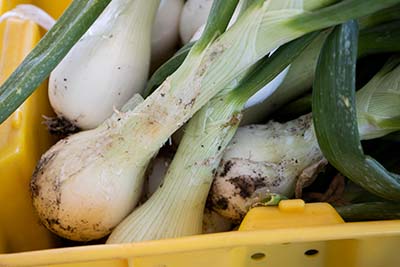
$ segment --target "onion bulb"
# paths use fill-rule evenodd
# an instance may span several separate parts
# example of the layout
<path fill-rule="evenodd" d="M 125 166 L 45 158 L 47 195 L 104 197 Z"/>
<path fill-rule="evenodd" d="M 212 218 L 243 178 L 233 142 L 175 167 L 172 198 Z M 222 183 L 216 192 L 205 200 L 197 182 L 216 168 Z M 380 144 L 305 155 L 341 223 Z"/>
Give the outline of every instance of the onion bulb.
<path fill-rule="evenodd" d="M 42 156 L 31 179 L 31 190 L 34 206 L 42 222 L 46 227 L 60 236 L 73 240 L 86 241 L 100 238 L 108 234 L 134 207 L 140 195 L 142 188 L 142 176 L 146 169 L 148 159 L 141 157 L 146 154 L 144 147 L 141 151 L 132 139 L 129 123 L 136 114 L 130 110 L 139 103 L 141 97 L 135 96 L 123 107 L 130 109 L 125 112 L 118 112 L 95 129 L 77 133 L 59 141 Z"/>
<path fill-rule="evenodd" d="M 81 129 L 91 129 L 96 127 L 113 114 L 114 107 L 118 109 L 136 93 L 141 93 L 144 89 L 148 74 L 150 61 L 151 31 L 155 16 L 160 0 L 113 0 L 95 22 L 61 62 L 52 72 L 49 79 L 49 100 L 58 117 L 66 120 Z"/>
<path fill-rule="evenodd" d="M 270 193 L 274 193 L 290 197 L 294 194 L 297 178 L 304 169 L 322 160 L 323 156 L 319 148 L 311 121 L 311 116 L 307 115 L 283 124 L 271 121 L 265 125 L 252 125 L 240 127 L 231 141 L 223 156 L 212 186 L 209 196 L 212 208 L 225 217 L 240 222 L 251 206 L 262 199 L 262 197 Z"/>

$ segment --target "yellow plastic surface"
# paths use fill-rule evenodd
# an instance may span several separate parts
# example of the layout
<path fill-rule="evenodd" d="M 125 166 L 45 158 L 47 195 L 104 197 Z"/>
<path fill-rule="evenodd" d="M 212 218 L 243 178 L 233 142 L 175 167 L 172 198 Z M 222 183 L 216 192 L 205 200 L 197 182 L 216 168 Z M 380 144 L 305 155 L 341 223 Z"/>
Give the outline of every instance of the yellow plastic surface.
<path fill-rule="evenodd" d="M 16 5 L 21 4 L 32 4 L 37 6 L 43 9 L 52 16 L 52 17 L 57 18 L 61 15 L 65 8 L 69 5 L 72 0 L 0 0 L 0 14 L 1 14 L 15 7 Z"/>
<path fill-rule="evenodd" d="M 278 267 L 400 267 L 400 254 L 398 250 L 400 243 L 400 220 L 373 222 L 345 223 L 331 206 L 325 203 L 305 204 L 300 200 L 281 201 L 278 207 L 253 208 L 247 215 L 238 231 L 130 244 L 85 246 L 70 248 L 56 249 L 0 255 L 0 266 L 59 267 L 186 267 L 224 267 L 259 267 L 263 266 Z M 32 146 L 47 135 L 29 134 L 15 129 L 31 129 L 29 116 L 37 118 L 24 110 L 30 108 L 27 104 L 7 122 L 8 131 L 21 134 L 7 135 L 7 148 L 13 147 L 10 135 Z M 3 183 L 4 177 L 11 177 L 11 173 L 20 171 L 22 176 L 22 165 L 34 164 L 36 158 L 24 150 L 26 146 L 8 150 L 12 156 L 6 165 L 11 171 L 5 174 L 0 172 L 0 182 Z M 21 56 L 20 47 L 28 40 L 37 40 L 37 30 L 35 25 L 31 23 L 12 22 L 20 28 L 20 38 L 15 47 L 7 51 L 7 62 L 12 61 L 14 53 Z M 0 12 L 13 6 L 18 2 L 33 2 L 50 11 L 54 16 L 59 15 L 70 0 L 42 0 L 32 1 L 0 0 Z M 18 196 L 26 196 L 26 191 L 20 188 L 8 191 L 1 184 L 0 189 L 0 211 Z M 8 218 L 8 221 L 28 228 L 33 227 L 28 219 L 15 216 Z M 9 241 L 7 234 L 0 231 L 0 252 L 10 245 L 5 240 Z M 34 242 L 34 238 L 24 235 L 27 243 Z M 6 31 L 3 24 L 0 28 L 0 35 L 4 35 Z M 16 235 L 14 240 L 23 239 Z M 25 28 L 31 29 L 26 33 Z M 10 40 L 4 44 L 9 44 Z"/>
<path fill-rule="evenodd" d="M 205 266 L 210 267 L 259 267 L 263 266 L 278 267 L 398 267 L 400 262 L 400 255 L 397 251 L 400 244 L 400 221 L 365 222 L 355 223 L 344 223 L 334 209 L 326 203 L 305 204 L 303 209 L 282 210 L 276 207 L 266 207 L 253 209 L 245 219 L 239 231 L 195 236 L 182 238 L 117 245 L 100 245 L 48 250 L 15 254 L 11 254 L 0 256 L 0 266 L 50 267 L 87 267 L 91 266 L 102 267 L 201 267 Z M 275 227 L 279 221 L 281 227 Z M 313 223 L 314 219 L 320 223 Z"/>
<path fill-rule="evenodd" d="M 239 229 L 240 231 L 263 230 L 291 228 L 302 228 L 306 226 L 316 226 L 337 224 L 344 223 L 343 219 L 338 214 L 333 207 L 326 203 L 314 203 L 305 205 L 304 201 L 299 199 L 294 200 L 289 200 L 281 201 L 278 207 L 261 208 L 254 208 L 248 212 Z"/>
<path fill-rule="evenodd" d="M 21 4 L 27 4 L 33 2 L 29 0 L 1 0 L 0 3 L 0 14 L 2 14 L 7 11 L 15 7 L 16 5 Z"/>
<path fill-rule="evenodd" d="M 54 143 L 55 139 L 49 135 L 43 123 L 43 115 L 53 116 L 47 95 L 47 83 L 44 83 L 5 122 L 0 125 L 0 237 L 0 253 L 8 252 L 25 251 L 55 247 L 55 238 L 49 231 L 39 224 L 39 220 L 32 207 L 29 189 L 29 181 L 40 155 Z M 4 82 L 23 59 L 41 38 L 41 31 L 37 25 L 30 21 L 13 18 L 10 18 L 0 23 L 0 83 Z M 4 12 L 20 3 L 28 3 L 33 1 L 6 1 L 0 1 L 0 10 Z M 59 15 L 55 11 L 53 15 Z"/>
<path fill-rule="evenodd" d="M 48 13 L 55 18 L 58 18 L 62 13 L 66 7 L 70 4 L 72 0 L 31 0 L 30 2 L 35 5 L 43 9 Z"/>

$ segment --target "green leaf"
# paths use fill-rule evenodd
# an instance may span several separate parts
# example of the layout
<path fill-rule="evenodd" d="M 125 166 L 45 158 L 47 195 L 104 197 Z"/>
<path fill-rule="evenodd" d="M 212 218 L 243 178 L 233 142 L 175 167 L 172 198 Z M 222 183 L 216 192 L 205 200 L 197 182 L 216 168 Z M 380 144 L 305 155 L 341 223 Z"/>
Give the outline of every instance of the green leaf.
<path fill-rule="evenodd" d="M 148 96 L 160 86 L 164 80 L 178 69 L 185 59 L 188 54 L 195 43 L 193 42 L 188 43 L 175 53 L 172 57 L 156 70 L 149 80 L 147 84 L 146 88 L 144 92 L 144 97 Z"/>
<path fill-rule="evenodd" d="M 203 51 L 210 43 L 213 40 L 218 36 L 222 34 L 226 29 L 232 16 L 236 6 L 237 6 L 239 0 L 214 0 L 207 21 L 204 31 L 202 35 L 196 44 L 193 48 L 194 49 L 199 51 Z"/>
<path fill-rule="evenodd" d="M 371 27 L 372 28 L 366 28 L 360 31 L 359 48 L 358 54 L 360 58 L 361 57 L 372 54 L 379 53 L 392 52 L 396 51 L 396 52 L 400 51 L 400 20 L 395 21 L 386 23 Z"/>
<path fill-rule="evenodd" d="M 357 53 L 357 45 L 358 27 L 356 21 L 350 21 L 340 26 L 337 26 L 327 39 L 320 54 L 313 89 L 313 117 L 316 134 L 319 145 L 324 155 L 332 165 L 351 180 L 365 189 L 383 198 L 393 200 L 400 200 L 400 176 L 389 172 L 385 168 L 372 158 L 364 155 L 361 145 L 357 122 L 355 99 L 355 73 Z"/>

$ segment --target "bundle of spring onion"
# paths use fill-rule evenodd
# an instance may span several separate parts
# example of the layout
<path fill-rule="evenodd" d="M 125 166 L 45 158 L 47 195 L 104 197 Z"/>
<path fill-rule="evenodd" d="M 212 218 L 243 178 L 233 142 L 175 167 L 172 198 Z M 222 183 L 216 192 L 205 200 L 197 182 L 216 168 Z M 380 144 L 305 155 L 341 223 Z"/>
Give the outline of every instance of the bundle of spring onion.
<path fill-rule="evenodd" d="M 115 60 L 118 64 L 106 66 L 105 74 L 95 63 L 110 59 L 110 54 L 122 52 L 121 47 L 115 49 L 114 45 L 125 46 L 135 43 L 135 35 L 146 40 L 148 52 L 150 45 L 150 29 L 159 1 L 125 0 L 108 1 L 83 1 L 75 0 L 20 66 L 0 88 L 0 120 L 4 121 L 35 89 L 51 72 L 50 85 L 64 86 L 65 82 L 73 82 L 76 92 L 87 92 L 92 85 L 95 91 L 105 92 L 101 99 L 107 112 L 97 110 L 101 104 L 90 101 L 91 111 L 101 116 L 78 127 L 94 129 L 79 132 L 61 140 L 43 155 L 32 177 L 31 184 L 33 203 L 43 224 L 58 235 L 69 239 L 83 241 L 101 238 L 112 232 L 107 243 L 117 243 L 179 236 L 200 233 L 204 206 L 212 180 L 225 150 L 239 125 L 242 110 L 248 99 L 289 65 L 317 34 L 312 32 L 330 27 L 355 18 L 359 18 L 398 4 L 400 0 L 349 0 L 345 1 L 323 0 L 247 0 L 235 23 L 226 31 L 239 0 L 214 0 L 204 31 L 196 43 L 187 47 L 188 54 L 180 65 L 144 100 L 137 94 L 128 101 L 133 92 L 125 93 L 126 99 L 116 102 L 107 96 L 131 86 L 136 74 L 134 69 L 123 77 L 116 77 L 115 67 L 126 67 L 134 61 L 126 56 Z M 189 120 L 184 136 L 166 175 L 163 186 L 143 205 L 134 210 L 141 196 L 144 177 L 148 164 L 174 132 Z M 88 108 L 90 104 L 83 104 L 79 96 L 65 105 L 71 108 L 73 115 L 69 118 L 62 112 L 63 117 L 73 121 L 81 115 L 80 108 Z M 149 53 L 132 46 L 130 53 L 146 57 Z M 116 36 L 130 39 L 125 43 L 111 43 Z M 126 24 L 133 28 L 132 36 L 128 36 Z M 82 93 L 87 99 L 100 97 Z M 99 54 L 91 46 L 103 48 Z M 139 19 L 148 10 L 146 20 Z M 140 31 L 139 21 L 146 25 Z M 89 72 L 88 76 L 82 75 L 83 69 Z M 282 47 L 269 57 L 276 47 Z M 72 62 L 76 64 L 71 68 L 67 65 Z"/>
<path fill-rule="evenodd" d="M 317 34 L 306 36 L 286 46 L 277 52 L 270 58 L 263 59 L 239 81 L 232 83 L 202 108 L 188 123 L 182 140 L 171 164 L 163 180 L 162 186 L 141 206 L 133 211 L 112 233 L 107 242 L 112 243 L 121 243 L 145 240 L 159 239 L 197 234 L 202 233 L 203 213 L 204 207 L 213 177 L 224 150 L 235 132 L 241 119 L 241 111 L 248 99 L 258 90 L 269 82 L 293 60 L 310 42 Z M 197 144 L 199 153 L 193 153 L 193 144 Z"/>

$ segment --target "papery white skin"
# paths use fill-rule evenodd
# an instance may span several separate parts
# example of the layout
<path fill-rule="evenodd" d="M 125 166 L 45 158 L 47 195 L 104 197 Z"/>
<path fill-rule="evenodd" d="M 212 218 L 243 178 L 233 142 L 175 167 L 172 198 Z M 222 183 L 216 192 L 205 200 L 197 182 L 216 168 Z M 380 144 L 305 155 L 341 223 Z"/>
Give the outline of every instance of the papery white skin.
<path fill-rule="evenodd" d="M 42 157 L 31 180 L 31 188 L 33 199 L 33 204 L 40 218 L 47 228 L 61 236 L 73 240 L 86 241 L 100 238 L 108 234 L 134 207 L 140 195 L 142 188 L 142 177 L 147 165 L 147 160 L 140 155 L 140 148 L 135 149 L 133 144 L 125 140 L 127 133 L 123 134 L 123 124 L 131 116 L 131 112 L 115 114 L 102 125 L 95 129 L 74 134 L 60 141 L 45 153 Z"/>
<path fill-rule="evenodd" d="M 209 196 L 213 209 L 223 216 L 232 220 L 240 221 L 248 211 L 251 205 L 271 193 L 279 194 L 291 197 L 294 192 L 297 178 L 305 168 L 318 162 L 324 158 L 319 148 L 311 121 L 311 116 L 307 115 L 283 124 L 271 121 L 265 125 L 252 125 L 240 127 L 225 152 L 214 180 Z"/>
<path fill-rule="evenodd" d="M 155 14 L 160 0 L 113 0 L 105 10 L 56 68 L 52 72 L 49 79 L 49 96 L 50 102 L 57 115 L 69 121 L 74 125 L 82 129 L 93 129 L 113 114 L 113 109 L 118 109 L 136 93 L 141 93 L 144 89 L 148 74 L 150 59 L 151 30 Z"/>

